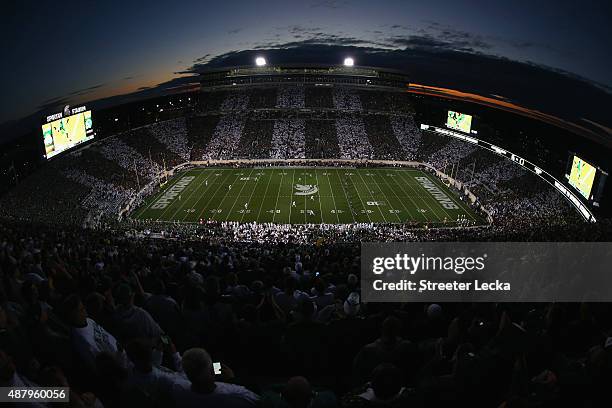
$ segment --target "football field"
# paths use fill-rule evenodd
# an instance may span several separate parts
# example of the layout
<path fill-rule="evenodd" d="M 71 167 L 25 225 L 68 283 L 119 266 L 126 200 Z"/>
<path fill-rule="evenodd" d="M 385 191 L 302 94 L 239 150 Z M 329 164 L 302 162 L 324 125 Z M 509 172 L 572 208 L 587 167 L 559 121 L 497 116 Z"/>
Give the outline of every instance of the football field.
<path fill-rule="evenodd" d="M 411 223 L 434 226 L 477 225 L 485 224 L 485 220 L 471 209 L 433 175 L 415 169 L 385 168 L 316 168 L 268 167 L 264 168 L 196 168 L 175 175 L 158 192 L 147 199 L 143 205 L 131 214 L 134 219 L 168 222 L 183 222 L 194 223 L 207 220 L 291 224 L 317 223 L 338 224 L 358 222 L 363 223 Z"/>

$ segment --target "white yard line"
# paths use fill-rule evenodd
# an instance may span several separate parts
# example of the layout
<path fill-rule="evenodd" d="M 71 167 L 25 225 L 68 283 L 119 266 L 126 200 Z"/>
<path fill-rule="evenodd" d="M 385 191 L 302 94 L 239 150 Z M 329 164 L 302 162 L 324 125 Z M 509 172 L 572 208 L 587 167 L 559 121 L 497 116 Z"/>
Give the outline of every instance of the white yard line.
<path fill-rule="evenodd" d="M 346 188 L 345 188 L 341 178 L 340 179 L 341 185 L 345 194 L 345 198 L 346 198 L 348 203 L 351 210 L 352 213 L 353 211 L 352 205 L 351 203 L 347 193 Z M 371 222 L 371 219 L 368 213 L 367 214 L 367 210 L 363 204 L 363 203 L 360 196 L 358 192 L 357 193 L 358 197 L 361 203 L 364 208 L 365 213 L 368 218 L 369 222 Z M 350 175 L 346 175 L 347 178 L 348 176 L 349 180 L 351 176 Z M 353 214 L 353 218 L 355 219 L 355 217 Z"/>
<path fill-rule="evenodd" d="M 277 191 L 277 195 L 273 216 L 272 222 L 274 223 L 276 214 L 276 211 L 278 207 L 278 202 L 280 195 L 280 191 L 282 187 L 283 183 L 282 183 L 284 176 L 284 174 L 282 173 L 286 172 L 283 170 L 281 173 L 281 180 Z M 291 204 L 290 207 L 291 209 Z"/>
<path fill-rule="evenodd" d="M 430 218 L 426 216 L 422 213 L 419 211 L 420 207 L 412 197 L 412 195 L 407 192 L 403 187 L 403 184 L 406 182 L 403 180 L 399 182 L 398 182 L 393 179 L 393 183 L 397 186 L 402 193 L 405 194 L 407 199 L 413 204 L 416 211 L 420 215 L 424 222 L 430 222 Z M 392 169 L 398 172 L 405 171 L 404 169 Z M 391 169 L 380 169 L 384 171 Z M 385 173 L 385 177 L 387 177 L 386 175 Z M 426 200 L 425 203 L 427 205 Z M 415 221 L 417 221 L 416 218 Z"/>
<path fill-rule="evenodd" d="M 232 174 L 232 170 L 230 169 L 219 169 L 220 172 L 227 172 L 227 175 L 223 181 L 223 182 L 219 183 L 219 185 L 215 190 L 215 191 L 208 199 L 205 204 L 200 211 L 200 212 L 197 218 L 196 222 L 200 219 L 201 219 L 203 213 L 205 213 L 206 209 L 206 208 L 211 201 L 216 195 L 220 188 L 224 186 L 227 180 Z M 200 197 L 196 203 L 196 207 L 197 207 L 200 201 L 203 197 Z"/>
<path fill-rule="evenodd" d="M 320 213 L 321 223 L 324 223 L 323 216 L 322 208 L 320 198 L 321 200 L 321 196 L 320 191 L 321 193 L 320 186 L 318 176 L 318 169 L 313 169 L 315 170 L 315 174 L 318 190 L 319 194 L 317 198 L 318 203 L 319 205 Z"/>
<path fill-rule="evenodd" d="M 304 224 L 307 224 L 307 196 L 303 196 L 304 200 Z M 307 183 L 306 174 L 304 171 L 302 174 L 304 177 L 304 181 L 305 185 Z"/>
<path fill-rule="evenodd" d="M 240 195 L 242 191 L 250 179 L 251 176 L 254 170 L 255 169 L 251 169 L 248 178 L 243 184 L 230 209 L 227 216 L 226 215 L 225 220 L 226 222 L 229 216 L 232 212 L 234 207 L 235 206 L 237 201 L 240 199 Z"/>
<path fill-rule="evenodd" d="M 364 179 L 362 175 L 361 176 L 362 171 L 359 171 L 358 174 L 362 181 L 363 181 L 364 185 L 368 192 L 370 191 L 369 188 L 368 184 Z M 374 205 L 379 209 L 379 211 L 385 223 L 388 222 L 384 214 L 378 205 Z M 372 194 L 371 196 L 373 201 L 376 201 L 375 197 Z M 359 191 L 357 191 L 358 193 L 359 195 Z M 367 204 L 367 199 L 366 202 Z M 367 207 L 366 210 L 367 212 Z"/>
<path fill-rule="evenodd" d="M 372 178 L 382 194 L 385 198 L 386 202 L 389 202 L 389 199 L 386 194 L 383 190 L 379 184 L 376 179 L 377 174 L 375 170 L 371 170 L 373 175 Z M 399 223 L 403 222 L 402 221 L 398 214 L 396 212 L 395 215 L 397 218 Z M 395 194 L 394 190 L 392 188 L 391 191 Z M 401 204 L 401 199 L 400 202 Z"/>
<path fill-rule="evenodd" d="M 293 194 L 290 195 L 289 211 L 289 215 L 288 224 L 291 224 L 292 203 Z M 292 177 L 291 192 L 293 193 L 294 184 L 295 178 L 295 169 L 293 169 Z"/>
<path fill-rule="evenodd" d="M 268 183 L 266 187 L 260 208 L 257 215 L 256 222 L 259 222 L 260 218 L 260 215 L 263 208 L 263 201 L 265 201 L 267 196 L 267 194 L 274 172 L 273 170 L 270 170 L 271 174 L 269 177 Z"/>
<path fill-rule="evenodd" d="M 407 207 L 404 203 L 405 200 L 399 197 L 395 191 L 395 188 L 387 181 L 386 176 L 387 175 L 383 174 L 382 173 L 383 179 L 392 192 L 406 211 L 408 214 L 408 216 L 412 218 L 412 215 L 408 206 Z M 382 169 L 378 169 L 378 171 L 385 171 Z M 406 220 L 402 221 L 406 223 Z M 408 199 L 410 199 L 409 196 Z M 413 220 L 416 221 L 416 219 Z"/>
<path fill-rule="evenodd" d="M 339 218 L 337 205 L 335 200 L 335 196 L 332 184 L 331 183 L 330 178 L 333 173 L 332 174 L 332 170 L 327 170 L 328 175 L 326 176 L 330 187 L 331 196 L 334 204 L 334 208 L 336 213 L 336 217 L 339 224 L 340 223 L 340 219 Z"/>

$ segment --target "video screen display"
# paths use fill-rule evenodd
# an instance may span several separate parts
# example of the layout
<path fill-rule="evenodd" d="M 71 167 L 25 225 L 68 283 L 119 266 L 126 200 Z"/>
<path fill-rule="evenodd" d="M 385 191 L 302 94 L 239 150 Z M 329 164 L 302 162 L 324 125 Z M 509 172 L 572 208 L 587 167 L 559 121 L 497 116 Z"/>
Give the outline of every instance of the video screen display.
<path fill-rule="evenodd" d="M 42 130 L 45 149 L 45 157 L 49 159 L 77 145 L 93 139 L 92 115 L 90 110 L 61 118 L 56 120 L 42 125 Z"/>
<path fill-rule="evenodd" d="M 586 198 L 589 199 L 597 171 L 596 167 L 593 166 L 577 156 L 573 156 L 573 160 L 569 177 L 569 184 L 575 188 L 578 192 Z"/>
<path fill-rule="evenodd" d="M 460 131 L 466 133 L 470 133 L 471 129 L 472 117 L 473 116 L 449 110 L 447 118 L 446 126 L 452 129 Z"/>

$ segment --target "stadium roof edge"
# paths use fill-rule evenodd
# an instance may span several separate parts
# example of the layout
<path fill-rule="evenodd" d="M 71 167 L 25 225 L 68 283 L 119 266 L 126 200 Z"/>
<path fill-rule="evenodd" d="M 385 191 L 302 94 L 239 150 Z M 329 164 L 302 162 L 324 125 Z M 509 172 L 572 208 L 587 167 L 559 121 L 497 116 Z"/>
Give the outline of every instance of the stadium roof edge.
<path fill-rule="evenodd" d="M 199 73 L 199 78 L 202 90 L 236 86 L 269 84 L 276 83 L 300 83 L 317 85 L 324 84 L 348 84 L 371 87 L 376 86 L 397 89 L 405 89 L 411 80 L 407 73 L 397 70 L 389 70 L 381 68 L 358 66 L 307 64 L 281 64 L 283 65 L 251 66 L 239 66 L 219 68 L 204 70 Z"/>
<path fill-rule="evenodd" d="M 389 68 L 357 65 L 347 67 L 342 64 L 332 64 L 334 65 L 315 63 L 290 63 L 288 64 L 270 64 L 263 67 L 257 67 L 252 65 L 229 66 L 225 67 L 205 68 L 197 73 L 200 75 L 213 73 L 228 72 L 232 70 L 241 70 L 254 69 L 259 70 L 263 73 L 275 69 L 334 69 L 343 70 L 347 72 L 363 70 L 371 70 L 381 72 L 403 75 L 409 76 L 408 72 L 402 70 Z"/>

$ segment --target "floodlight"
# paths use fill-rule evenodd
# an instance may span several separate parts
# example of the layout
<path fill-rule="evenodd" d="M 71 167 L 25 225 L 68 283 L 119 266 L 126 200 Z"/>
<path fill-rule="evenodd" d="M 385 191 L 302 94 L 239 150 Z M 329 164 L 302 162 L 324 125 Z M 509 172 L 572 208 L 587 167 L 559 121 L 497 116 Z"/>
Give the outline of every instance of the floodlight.
<path fill-rule="evenodd" d="M 266 59 L 263 57 L 257 57 L 255 61 L 256 65 L 259 66 L 265 66 L 266 64 Z"/>
<path fill-rule="evenodd" d="M 348 67 L 352 67 L 354 65 L 354 61 L 353 58 L 349 57 L 348 57 L 344 59 L 344 65 Z"/>

